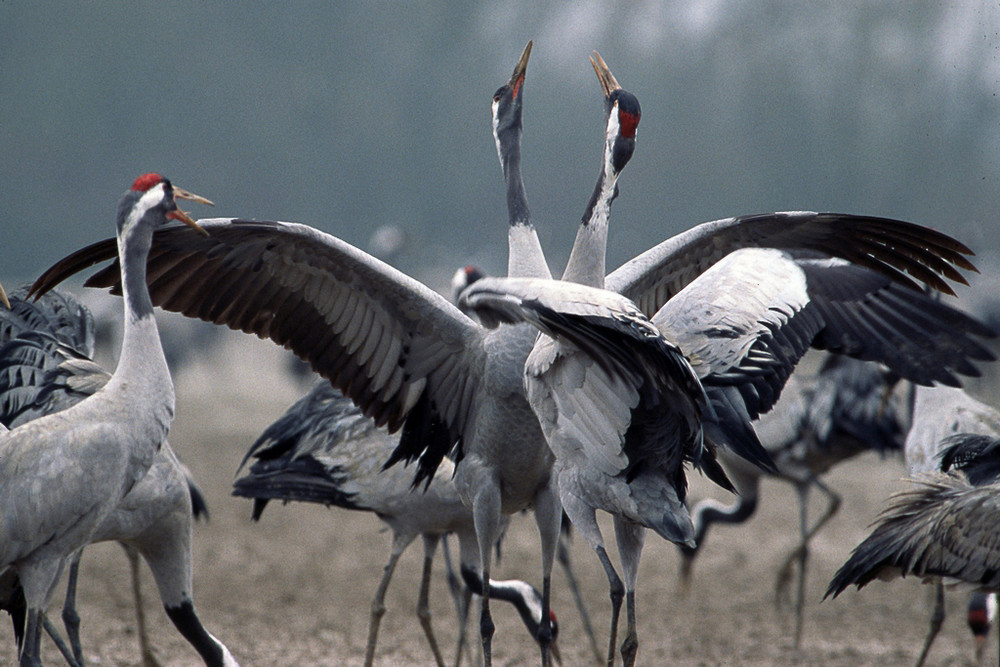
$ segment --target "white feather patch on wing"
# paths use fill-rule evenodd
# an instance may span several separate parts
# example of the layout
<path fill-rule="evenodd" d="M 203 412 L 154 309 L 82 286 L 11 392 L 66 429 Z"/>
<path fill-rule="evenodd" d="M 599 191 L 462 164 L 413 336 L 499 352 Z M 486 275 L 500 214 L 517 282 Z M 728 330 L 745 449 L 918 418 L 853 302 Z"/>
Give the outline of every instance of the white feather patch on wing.
<path fill-rule="evenodd" d="M 731 253 L 711 267 L 669 301 L 653 316 L 652 321 L 666 337 L 679 346 L 690 360 L 700 378 L 738 365 L 755 341 L 769 330 L 763 322 L 783 323 L 809 303 L 804 274 L 786 252 L 773 249 L 747 248 Z"/>
<path fill-rule="evenodd" d="M 639 394 L 635 387 L 617 376 L 609 376 L 596 362 L 566 343 L 559 349 L 552 339 L 542 337 L 525 364 L 525 384 L 529 402 L 537 415 L 554 456 L 567 460 L 586 461 L 587 467 L 613 477 L 627 467 L 628 461 L 623 449 L 625 433 L 631 422 L 631 410 L 638 404 Z"/>

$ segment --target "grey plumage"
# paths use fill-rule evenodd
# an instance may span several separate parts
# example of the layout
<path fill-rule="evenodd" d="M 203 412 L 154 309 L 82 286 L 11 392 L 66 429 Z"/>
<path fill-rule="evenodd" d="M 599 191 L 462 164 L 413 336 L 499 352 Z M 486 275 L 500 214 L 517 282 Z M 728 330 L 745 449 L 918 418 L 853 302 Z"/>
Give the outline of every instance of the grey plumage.
<path fill-rule="evenodd" d="M 997 518 L 1000 514 L 1000 490 L 994 485 L 974 486 L 957 474 L 924 473 L 912 480 L 913 488 L 895 495 L 870 534 L 853 552 L 831 581 L 826 596 L 835 596 L 851 585 L 862 587 L 877 578 L 885 579 L 899 576 L 944 577 L 966 583 L 980 589 L 995 591 L 1000 583 L 1000 533 L 997 529 Z"/>
<path fill-rule="evenodd" d="M 121 276 L 125 285 L 125 334 L 118 368 L 102 389 L 64 411 L 40 417 L 0 435 L 0 568 L 15 570 L 24 589 L 27 609 L 20 659 L 22 665 L 38 665 L 42 615 L 67 559 L 91 540 L 95 532 L 123 498 L 150 469 L 173 415 L 173 389 L 152 318 L 152 307 L 145 285 L 145 258 L 154 228 L 173 218 L 195 226 L 194 221 L 177 209 L 175 198 L 208 201 L 174 187 L 162 177 L 151 174 L 138 178 L 118 204 L 118 236 L 120 240 Z"/>
<path fill-rule="evenodd" d="M 88 309 L 69 294 L 53 291 L 35 301 L 27 300 L 22 290 L 14 293 L 11 313 L 0 313 L 0 342 L 7 338 L 0 350 L 0 421 L 12 428 L 42 416 L 63 411 L 103 388 L 111 376 L 90 358 L 94 351 L 93 318 Z M 204 498 L 186 467 L 182 465 L 165 439 L 148 471 L 99 525 L 90 542 L 119 541 L 129 553 L 130 567 L 137 568 L 137 556 L 141 554 L 150 567 L 159 590 L 161 600 L 171 617 L 184 618 L 177 627 L 203 656 L 207 665 L 222 664 L 224 647 L 208 634 L 193 609 L 191 542 L 193 517 L 207 514 Z M 70 583 L 63 615 L 78 662 L 82 659 L 79 641 L 79 620 L 75 608 L 75 584 L 82 550 L 70 560 Z M 139 590 L 134 590 L 137 605 L 138 631 L 144 664 L 152 663 Z M 138 573 L 132 569 L 133 586 L 138 586 Z"/>
<path fill-rule="evenodd" d="M 876 578 L 887 579 L 914 574 L 936 586 L 935 610 L 917 664 L 925 662 L 945 616 L 943 589 L 944 581 L 962 582 L 977 590 L 995 593 L 1000 582 L 1000 531 L 996 530 L 1000 508 L 1000 480 L 994 475 L 1000 468 L 995 458 L 1000 450 L 999 432 L 992 429 L 998 413 L 956 390 L 929 393 L 918 387 L 914 424 L 907 440 L 907 453 L 918 454 L 917 465 L 924 465 L 924 455 L 953 471 L 918 470 L 912 473 L 914 488 L 893 496 L 868 537 L 858 545 L 830 582 L 825 597 L 837 595 L 852 584 L 860 588 Z M 960 425 L 977 430 L 944 437 L 934 448 L 927 446 L 924 436 Z M 944 400 L 930 403 L 928 393 Z M 955 470 L 969 471 L 971 477 Z"/>
<path fill-rule="evenodd" d="M 255 459 L 248 473 L 234 483 L 233 495 L 253 498 L 253 517 L 257 520 L 270 500 L 310 502 L 375 513 L 393 532 L 391 555 L 373 602 L 365 664 L 372 664 L 380 620 L 385 610 L 383 598 L 398 558 L 418 535 L 424 539 L 425 566 L 419 594 L 418 616 L 438 664 L 444 664 L 431 627 L 427 595 L 431 563 L 438 541 L 448 533 L 455 533 L 459 542 L 461 567 L 468 577 L 482 579 L 478 571 L 478 550 L 472 513 L 462 502 L 453 480 L 454 464 L 445 458 L 423 491 L 412 490 L 412 473 L 400 465 L 383 471 L 382 467 L 398 443 L 398 437 L 377 426 L 326 380 L 321 380 L 268 428 L 249 449 L 242 463 Z M 491 582 L 493 597 L 499 594 L 517 606 L 534 640 L 541 619 L 533 616 L 542 609 L 541 594 L 524 582 Z"/>

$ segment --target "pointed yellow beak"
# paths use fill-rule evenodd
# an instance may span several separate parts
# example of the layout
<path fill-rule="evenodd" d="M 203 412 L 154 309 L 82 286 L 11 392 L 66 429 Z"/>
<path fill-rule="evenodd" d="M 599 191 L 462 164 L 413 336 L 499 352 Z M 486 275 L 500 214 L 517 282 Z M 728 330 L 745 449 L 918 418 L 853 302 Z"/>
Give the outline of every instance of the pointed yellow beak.
<path fill-rule="evenodd" d="M 622 88 L 618 83 L 603 59 L 595 50 L 590 60 L 600 83 L 606 99 L 614 91 Z"/>
<path fill-rule="evenodd" d="M 11 305 L 7 296 L 1 284 L 0 286 L 0 303 L 3 303 L 7 309 L 11 309 Z"/>
<path fill-rule="evenodd" d="M 174 199 L 182 199 L 195 202 L 214 206 L 214 203 L 206 198 L 187 191 L 180 188 L 173 187 Z M 178 220 L 192 227 L 208 237 L 208 232 L 200 226 L 186 213 L 179 209 L 168 213 L 167 217 Z"/>

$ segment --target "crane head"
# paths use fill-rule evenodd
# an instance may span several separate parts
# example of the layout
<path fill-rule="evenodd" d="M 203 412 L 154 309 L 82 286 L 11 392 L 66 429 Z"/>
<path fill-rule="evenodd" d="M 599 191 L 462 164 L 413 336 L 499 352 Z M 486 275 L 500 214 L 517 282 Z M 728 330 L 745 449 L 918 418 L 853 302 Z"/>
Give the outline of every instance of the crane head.
<path fill-rule="evenodd" d="M 497 150 L 503 163 L 506 151 L 501 147 L 510 144 L 501 138 L 510 137 L 519 140 L 521 129 L 522 91 L 526 73 L 526 69 L 533 42 L 529 41 L 523 51 L 510 79 L 494 93 L 491 108 L 492 112 L 494 136 L 497 143 Z"/>
<path fill-rule="evenodd" d="M 208 234 L 188 214 L 178 208 L 176 200 L 181 199 L 212 205 L 210 200 L 172 185 L 170 181 L 157 173 L 147 173 L 136 178 L 130 189 L 121 200 L 119 211 L 119 234 L 150 214 L 153 214 L 152 223 L 160 225 L 170 219 L 178 220 L 196 229 L 203 234 Z"/>
<path fill-rule="evenodd" d="M 606 140 L 607 144 L 606 160 L 615 177 L 622 171 L 634 152 L 636 132 L 641 116 L 641 108 L 636 96 L 623 89 L 617 81 L 601 56 L 595 50 L 590 60 L 598 79 L 605 97 L 607 124 Z"/>

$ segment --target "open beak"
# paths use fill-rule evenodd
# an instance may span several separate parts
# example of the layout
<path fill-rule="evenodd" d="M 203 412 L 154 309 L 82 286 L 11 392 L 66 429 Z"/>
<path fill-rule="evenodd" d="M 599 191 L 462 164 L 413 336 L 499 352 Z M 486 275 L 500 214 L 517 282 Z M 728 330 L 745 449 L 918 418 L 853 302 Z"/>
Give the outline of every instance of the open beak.
<path fill-rule="evenodd" d="M 620 86 L 603 59 L 595 50 L 590 61 L 598 78 L 605 96 L 607 99 L 616 90 L 621 90 Z"/>
<path fill-rule="evenodd" d="M 511 88 L 517 91 L 524 78 L 533 43 L 530 39 L 525 47 L 508 84 Z M 516 97 L 516 91 L 514 96 Z"/>
<path fill-rule="evenodd" d="M 194 228 L 206 236 L 208 236 L 208 232 L 200 226 L 185 212 L 178 209 L 167 214 L 167 218 L 176 219 Z M 173 187 L 174 199 L 182 199 L 195 202 L 214 206 L 213 202 L 203 197 L 179 188 Z"/>
<path fill-rule="evenodd" d="M 7 309 L 11 309 L 11 305 L 7 296 L 1 284 L 0 286 L 0 303 L 3 303 Z"/>

